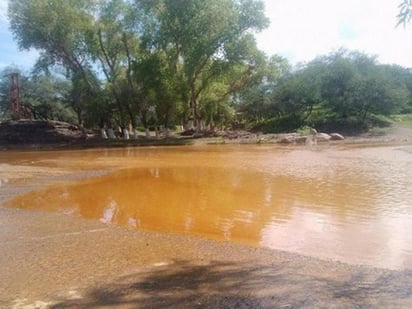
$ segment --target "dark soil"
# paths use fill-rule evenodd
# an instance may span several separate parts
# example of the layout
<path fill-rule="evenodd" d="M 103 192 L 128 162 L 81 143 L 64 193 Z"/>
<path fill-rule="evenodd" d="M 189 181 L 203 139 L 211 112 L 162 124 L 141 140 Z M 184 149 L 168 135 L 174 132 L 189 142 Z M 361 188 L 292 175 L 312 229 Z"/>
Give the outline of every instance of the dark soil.
<path fill-rule="evenodd" d="M 79 126 L 63 122 L 55 121 L 41 121 L 21 120 L 19 121 L 11 121 L 0 124 L 0 145 L 48 144 L 67 143 L 78 141 L 84 141 L 86 138 L 86 133 L 84 129 Z"/>
<path fill-rule="evenodd" d="M 4 123 L 0 123 L 0 150 L 22 150 L 77 149 L 107 147 L 152 146 L 169 146 L 193 144 L 224 144 L 228 143 L 251 144 L 274 144 L 281 143 L 285 138 L 292 137 L 294 142 L 291 144 L 303 144 L 296 142 L 300 139 L 305 142 L 305 136 L 297 133 L 281 134 L 256 134 L 245 131 L 229 131 L 209 132 L 197 134 L 193 131 L 186 131 L 178 134 L 174 134 L 170 137 L 156 137 L 148 138 L 143 135 L 139 135 L 137 139 L 133 139 L 125 140 L 121 138 L 113 139 L 102 139 L 97 131 L 87 130 L 77 125 L 56 121 L 43 121 L 22 120 L 18 121 L 9 121 Z M 359 135 L 345 137 L 345 143 L 410 143 L 412 140 L 412 129 L 398 126 L 394 126 L 380 130 L 373 130 L 367 133 Z M 338 141 L 339 144 L 344 141 Z"/>

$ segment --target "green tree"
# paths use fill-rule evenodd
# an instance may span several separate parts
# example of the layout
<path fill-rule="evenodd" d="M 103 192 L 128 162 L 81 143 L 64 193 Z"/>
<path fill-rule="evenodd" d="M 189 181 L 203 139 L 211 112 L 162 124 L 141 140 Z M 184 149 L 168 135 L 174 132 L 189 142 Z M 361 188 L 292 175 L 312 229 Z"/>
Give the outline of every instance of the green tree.
<path fill-rule="evenodd" d="M 67 99 L 71 86 L 71 82 L 61 77 L 46 74 L 38 75 L 28 75 L 14 68 L 10 67 L 3 70 L 0 74 L 0 111 L 3 119 L 10 119 L 10 73 L 19 73 L 20 95 L 20 103 L 26 111 L 30 111 L 34 119 L 47 120 L 56 120 L 74 122 L 75 115 L 73 111 L 67 104 Z"/>
<path fill-rule="evenodd" d="M 331 122 L 340 123 L 349 126 L 354 124 L 364 128 L 367 126 L 367 116 L 370 114 L 383 115 L 388 115 L 400 109 L 400 107 L 408 102 L 408 93 L 406 84 L 399 70 L 394 66 L 382 65 L 378 64 L 375 57 L 370 57 L 364 54 L 357 52 L 340 51 L 340 52 L 329 55 L 320 60 L 325 72 L 322 78 L 322 83 L 321 87 L 324 110 L 330 111 L 329 117 Z"/>
<path fill-rule="evenodd" d="M 245 121 L 252 127 L 256 126 L 268 119 L 280 116 L 281 112 L 279 105 L 273 99 L 275 87 L 278 87 L 280 82 L 286 79 L 286 76 L 291 76 L 290 72 L 291 67 L 286 58 L 275 55 L 269 58 L 265 57 L 262 58 L 258 66 L 255 68 L 257 72 L 253 77 L 253 81 L 249 86 L 237 92 L 235 99 L 236 106 L 240 119 Z"/>
<path fill-rule="evenodd" d="M 264 9 L 262 1 L 242 1 L 220 0 L 203 1 L 199 0 L 160 0 L 147 2 L 159 23 L 157 35 L 154 40 L 155 45 L 165 51 L 173 63 L 172 68 L 182 67 L 182 77 L 185 81 L 188 90 L 187 99 L 191 114 L 197 130 L 200 130 L 202 117 L 201 112 L 201 97 L 208 91 L 208 87 L 217 79 L 230 72 L 233 67 L 242 63 L 253 66 L 253 60 L 249 53 L 254 42 L 251 36 L 250 31 L 263 29 L 267 24 L 267 19 L 263 14 Z M 244 70 L 245 75 L 250 73 Z"/>
<path fill-rule="evenodd" d="M 387 116 L 401 111 L 410 101 L 410 81 L 412 76 L 409 71 L 398 66 L 379 64 L 375 58 L 356 51 L 338 50 L 340 51 L 319 57 L 283 76 L 278 82 L 271 85 L 267 95 L 256 96 L 257 101 L 264 102 L 263 119 L 257 124 L 257 128 L 276 132 L 295 130 L 302 126 L 310 126 L 325 130 L 346 130 L 355 131 L 364 130 L 371 126 L 385 123 L 380 116 Z M 256 108 L 257 104 L 252 104 L 252 108 Z"/>
<path fill-rule="evenodd" d="M 114 100 L 116 103 L 119 113 L 121 126 L 125 126 L 127 121 L 125 116 L 127 116 L 129 122 L 135 127 L 137 122 L 138 115 L 142 113 L 140 109 L 142 108 L 137 89 L 132 78 L 132 72 L 133 64 L 139 56 L 139 40 L 138 33 L 134 33 L 135 19 L 134 12 L 130 2 L 122 0 L 106 0 L 101 2 L 98 7 L 97 18 L 93 35 L 93 40 L 89 43 L 91 55 L 98 60 L 99 65 L 108 84 Z"/>
<path fill-rule="evenodd" d="M 74 0 L 70 1 L 50 0 L 9 0 L 9 6 L 8 13 L 10 20 L 11 29 L 18 44 L 21 49 L 29 49 L 33 48 L 40 51 L 40 58 L 37 65 L 47 67 L 54 65 L 62 65 L 74 74 L 81 74 L 85 81 L 89 83 L 89 77 L 91 73 L 91 62 L 88 51 L 87 39 L 94 23 L 93 10 L 98 0 Z"/>

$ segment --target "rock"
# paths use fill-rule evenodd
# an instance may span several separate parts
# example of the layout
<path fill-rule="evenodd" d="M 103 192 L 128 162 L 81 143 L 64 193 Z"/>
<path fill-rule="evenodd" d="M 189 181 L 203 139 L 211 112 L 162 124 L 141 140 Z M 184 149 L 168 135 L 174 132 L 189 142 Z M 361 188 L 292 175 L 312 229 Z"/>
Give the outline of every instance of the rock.
<path fill-rule="evenodd" d="M 191 136 L 195 134 L 196 133 L 194 129 L 188 129 L 190 130 L 186 130 L 180 133 L 181 136 Z"/>
<path fill-rule="evenodd" d="M 336 133 L 331 133 L 330 136 L 331 136 L 331 140 L 343 140 L 345 139 L 344 136 L 340 135 L 342 134 Z"/>
<path fill-rule="evenodd" d="M 290 144 L 294 143 L 295 139 L 295 138 L 291 136 L 287 136 L 282 138 L 279 140 L 279 143 L 284 144 Z"/>
<path fill-rule="evenodd" d="M 316 139 L 319 141 L 328 141 L 332 138 L 331 137 L 329 134 L 323 133 L 319 133 L 317 134 L 316 135 Z"/>
<path fill-rule="evenodd" d="M 237 139 L 239 137 L 238 133 L 235 131 L 227 131 L 226 134 L 226 138 L 230 139 L 228 140 Z"/>
<path fill-rule="evenodd" d="M 318 133 L 316 129 L 312 128 L 310 128 L 310 134 L 312 135 L 316 135 Z"/>
<path fill-rule="evenodd" d="M 297 136 L 295 139 L 295 143 L 300 144 L 305 144 L 307 139 L 307 137 L 305 136 Z"/>

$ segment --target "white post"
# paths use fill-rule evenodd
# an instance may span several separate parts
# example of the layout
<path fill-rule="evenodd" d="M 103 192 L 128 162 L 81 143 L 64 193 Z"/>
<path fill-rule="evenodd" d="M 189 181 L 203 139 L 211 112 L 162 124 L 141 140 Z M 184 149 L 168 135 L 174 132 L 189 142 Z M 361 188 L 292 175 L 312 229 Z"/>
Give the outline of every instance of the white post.
<path fill-rule="evenodd" d="M 108 137 L 111 139 L 116 139 L 116 137 L 114 133 L 114 130 L 111 128 L 109 128 L 108 131 Z"/>
<path fill-rule="evenodd" d="M 170 137 L 170 132 L 168 127 L 164 127 L 164 134 L 166 138 Z"/>
<path fill-rule="evenodd" d="M 129 140 L 130 139 L 129 132 L 127 128 L 124 128 L 123 131 L 123 135 L 125 140 Z"/>
<path fill-rule="evenodd" d="M 101 128 L 101 136 L 103 139 L 107 139 L 108 137 L 106 133 L 106 130 L 103 128 Z"/>

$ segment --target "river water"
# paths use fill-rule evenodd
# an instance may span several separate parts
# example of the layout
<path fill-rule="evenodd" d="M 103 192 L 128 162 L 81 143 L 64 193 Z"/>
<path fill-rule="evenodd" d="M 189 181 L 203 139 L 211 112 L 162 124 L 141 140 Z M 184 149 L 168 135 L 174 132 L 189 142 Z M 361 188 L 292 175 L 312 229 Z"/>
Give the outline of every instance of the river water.
<path fill-rule="evenodd" d="M 108 224 L 119 224 L 132 229 L 180 234 L 244 243 L 249 245 L 282 250 L 355 264 L 362 264 L 395 269 L 412 269 L 412 146 L 323 146 L 315 148 L 283 147 L 268 145 L 230 145 L 208 146 L 194 146 L 118 149 L 0 154 L 0 163 L 72 170 L 105 169 L 111 171 L 106 175 L 54 185 L 18 197 L 4 203 L 9 207 L 55 211 L 95 219 Z"/>

